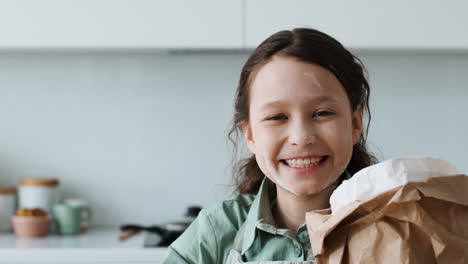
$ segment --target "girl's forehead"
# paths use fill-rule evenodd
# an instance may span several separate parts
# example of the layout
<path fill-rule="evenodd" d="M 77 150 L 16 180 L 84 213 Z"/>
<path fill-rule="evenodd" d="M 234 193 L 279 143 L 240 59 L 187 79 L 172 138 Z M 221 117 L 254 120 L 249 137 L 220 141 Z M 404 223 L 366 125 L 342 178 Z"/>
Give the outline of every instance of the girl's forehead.
<path fill-rule="evenodd" d="M 259 69 L 251 83 L 250 88 L 251 103 L 260 103 L 278 100 L 299 100 L 314 99 L 315 97 L 332 96 L 338 99 L 341 97 L 346 97 L 346 93 L 335 75 L 321 66 L 314 64 L 300 61 L 290 57 L 279 56 L 274 58 Z"/>

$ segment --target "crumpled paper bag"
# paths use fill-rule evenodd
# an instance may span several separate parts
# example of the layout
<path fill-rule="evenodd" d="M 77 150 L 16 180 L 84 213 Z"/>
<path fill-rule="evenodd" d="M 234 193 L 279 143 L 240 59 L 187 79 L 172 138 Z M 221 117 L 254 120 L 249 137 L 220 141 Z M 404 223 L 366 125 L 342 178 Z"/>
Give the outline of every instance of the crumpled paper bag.
<path fill-rule="evenodd" d="M 421 182 L 435 176 L 443 176 L 459 174 L 456 166 L 443 159 L 428 157 L 400 157 L 381 162 L 363 169 L 354 174 L 350 179 L 342 182 L 335 190 L 330 198 L 330 206 L 332 213 L 336 212 L 345 205 L 356 200 L 365 201 L 379 194 L 407 183 L 411 181 Z"/>
<path fill-rule="evenodd" d="M 448 263 L 453 264 L 468 263 L 468 175 L 454 175 L 452 176 L 433 177 L 421 182 L 411 182 L 382 193 L 371 199 L 363 202 L 353 202 L 343 207 L 332 215 L 330 209 L 306 213 L 306 222 L 314 255 L 318 264 L 347 263 L 410 263 L 414 264 L 425 263 Z"/>

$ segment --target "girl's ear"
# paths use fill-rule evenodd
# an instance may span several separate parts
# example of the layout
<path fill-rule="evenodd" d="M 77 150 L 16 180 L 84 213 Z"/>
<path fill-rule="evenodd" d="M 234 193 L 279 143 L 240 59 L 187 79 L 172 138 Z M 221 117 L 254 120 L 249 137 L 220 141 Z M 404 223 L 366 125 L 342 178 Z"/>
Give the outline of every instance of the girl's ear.
<path fill-rule="evenodd" d="M 363 117 L 362 109 L 362 105 L 359 104 L 354 112 L 352 116 L 352 131 L 353 145 L 357 143 L 358 143 L 359 140 L 362 133 L 363 128 L 363 124 L 362 115 Z"/>
<path fill-rule="evenodd" d="M 248 122 L 242 122 L 241 127 L 242 127 L 242 131 L 247 145 L 250 151 L 254 154 L 255 154 L 255 141 L 254 143 L 251 127 Z"/>

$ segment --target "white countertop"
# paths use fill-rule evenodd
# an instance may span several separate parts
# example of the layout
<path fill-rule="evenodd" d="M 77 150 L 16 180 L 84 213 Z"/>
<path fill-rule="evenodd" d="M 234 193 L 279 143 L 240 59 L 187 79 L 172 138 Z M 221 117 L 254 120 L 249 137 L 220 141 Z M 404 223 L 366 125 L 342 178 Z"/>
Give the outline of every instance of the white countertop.
<path fill-rule="evenodd" d="M 118 241 L 119 230 L 118 227 L 100 227 L 91 229 L 85 234 L 70 236 L 51 235 L 41 238 L 21 238 L 17 237 L 12 233 L 0 233 L 0 263 L 157 263 L 163 259 L 167 252 L 167 248 L 143 248 L 144 233 L 142 232 L 131 237 L 125 241 Z"/>

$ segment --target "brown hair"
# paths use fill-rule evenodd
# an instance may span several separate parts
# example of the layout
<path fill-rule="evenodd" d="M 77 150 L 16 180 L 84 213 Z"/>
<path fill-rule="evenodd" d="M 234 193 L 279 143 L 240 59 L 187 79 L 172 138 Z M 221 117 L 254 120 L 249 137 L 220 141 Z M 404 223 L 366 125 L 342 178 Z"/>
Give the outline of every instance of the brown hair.
<path fill-rule="evenodd" d="M 334 74 L 343 86 L 348 96 L 353 113 L 360 104 L 368 117 L 367 127 L 357 143 L 353 146 L 352 157 L 346 169 L 353 174 L 361 169 L 377 162 L 377 158 L 366 149 L 366 140 L 371 117 L 369 102 L 370 88 L 365 76 L 365 69 L 361 61 L 347 50 L 335 39 L 317 30 L 305 28 L 297 28 L 291 31 L 281 31 L 274 34 L 261 43 L 249 57 L 242 69 L 235 99 L 235 111 L 228 137 L 234 146 L 233 167 L 233 176 L 235 187 L 235 192 L 239 194 L 246 193 L 256 193 L 264 176 L 257 163 L 254 155 L 237 162 L 237 155 L 238 147 L 236 140 L 242 131 L 242 124 L 249 121 L 249 104 L 248 91 L 251 79 L 258 69 L 269 61 L 275 55 L 289 56 L 305 62 L 320 65 Z"/>

